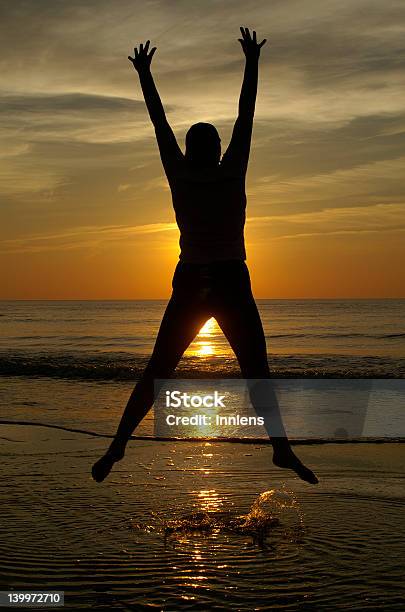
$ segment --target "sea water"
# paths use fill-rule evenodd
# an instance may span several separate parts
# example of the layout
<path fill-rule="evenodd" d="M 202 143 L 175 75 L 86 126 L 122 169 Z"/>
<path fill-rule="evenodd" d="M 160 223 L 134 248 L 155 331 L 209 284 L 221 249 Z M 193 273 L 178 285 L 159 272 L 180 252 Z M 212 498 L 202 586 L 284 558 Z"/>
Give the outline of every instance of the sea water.
<path fill-rule="evenodd" d="M 2 419 L 32 421 L 85 429 L 112 436 L 127 399 L 151 352 L 167 301 L 0 301 L 0 415 Z M 401 437 L 404 425 L 405 335 L 405 300 L 257 300 L 267 341 L 270 368 L 282 395 L 281 407 L 292 436 L 310 438 L 328 437 L 324 431 L 343 433 L 348 396 L 360 406 L 364 427 L 351 437 L 368 436 L 375 438 Z M 183 357 L 175 374 L 179 379 L 231 379 L 240 376 L 237 361 L 215 320 L 211 319 L 204 326 Z M 341 380 L 338 392 L 344 393 L 344 402 L 331 401 L 330 384 L 320 379 Z M 137 429 L 137 434 L 153 435 L 153 411 Z M 371 381 L 366 389 L 367 383 L 350 383 L 348 379 Z M 253 436 L 266 437 L 265 430 Z"/>

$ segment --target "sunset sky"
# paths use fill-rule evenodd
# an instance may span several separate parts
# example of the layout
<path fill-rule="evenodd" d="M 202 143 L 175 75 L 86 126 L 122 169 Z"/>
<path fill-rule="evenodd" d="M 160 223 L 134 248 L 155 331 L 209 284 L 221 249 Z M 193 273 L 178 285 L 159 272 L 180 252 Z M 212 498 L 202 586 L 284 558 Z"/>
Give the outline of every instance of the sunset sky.
<path fill-rule="evenodd" d="M 405 2 L 401 0 L 267 0 L 253 1 L 195 0 L 91 0 L 16 0 L 0 3 L 0 143 L 0 299 L 100 299 L 165 298 L 170 294 L 172 273 L 179 256 L 178 233 L 152 127 L 142 98 L 138 78 L 127 58 L 134 46 L 148 38 L 158 47 L 151 66 L 168 116 L 182 148 L 187 127 L 200 120 L 215 123 L 226 147 L 235 118 L 244 62 L 238 39 L 240 25 L 250 27 L 269 40 L 262 51 L 255 125 L 247 184 L 248 220 L 246 228 L 247 254 L 255 294 L 257 298 L 366 297 L 405 297 Z"/>

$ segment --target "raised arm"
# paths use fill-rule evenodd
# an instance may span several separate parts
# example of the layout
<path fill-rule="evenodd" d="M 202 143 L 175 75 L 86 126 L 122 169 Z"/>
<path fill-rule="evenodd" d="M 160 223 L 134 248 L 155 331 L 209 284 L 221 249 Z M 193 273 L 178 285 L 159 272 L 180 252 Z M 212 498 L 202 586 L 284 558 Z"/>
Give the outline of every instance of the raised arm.
<path fill-rule="evenodd" d="M 167 120 L 164 109 L 151 72 L 150 65 L 157 47 L 153 47 L 149 52 L 150 41 L 149 40 L 144 44 L 140 44 L 139 49 L 134 47 L 134 57 L 128 56 L 129 59 L 138 73 L 142 90 L 147 108 L 152 122 L 154 126 L 161 158 L 166 173 L 170 172 L 176 162 L 183 157 L 180 147 L 179 147 L 174 134 Z"/>
<path fill-rule="evenodd" d="M 256 32 L 251 36 L 249 29 L 240 27 L 242 38 L 238 39 L 241 44 L 245 57 L 245 69 L 239 101 L 238 117 L 235 123 L 230 143 L 223 157 L 223 161 L 240 164 L 244 170 L 246 170 L 249 156 L 255 106 L 257 92 L 258 76 L 258 65 L 261 47 L 265 44 L 266 38 L 258 44 Z"/>

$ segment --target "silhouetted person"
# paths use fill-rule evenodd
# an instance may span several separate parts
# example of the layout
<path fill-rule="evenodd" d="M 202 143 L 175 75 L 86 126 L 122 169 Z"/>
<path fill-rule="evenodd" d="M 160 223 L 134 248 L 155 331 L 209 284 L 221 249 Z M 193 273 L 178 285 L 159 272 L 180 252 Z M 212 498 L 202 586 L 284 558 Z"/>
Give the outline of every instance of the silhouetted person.
<path fill-rule="evenodd" d="M 147 108 L 154 127 L 163 165 L 171 190 L 176 219 L 179 227 L 181 252 L 172 283 L 173 291 L 162 320 L 151 359 L 131 394 L 114 439 L 105 455 L 93 465 L 92 475 L 99 482 L 107 476 L 115 462 L 123 458 L 127 440 L 154 403 L 154 380 L 170 378 L 183 354 L 208 318 L 215 317 L 237 357 L 243 377 L 247 379 L 270 379 L 265 339 L 259 314 L 252 294 L 249 274 L 245 261 L 244 231 L 246 203 L 245 180 L 250 148 L 258 78 L 258 62 L 261 48 L 266 41 L 258 43 L 255 31 L 252 36 L 247 28 L 241 28 L 242 37 L 240 41 L 246 60 L 243 82 L 239 102 L 239 112 L 229 145 L 221 160 L 221 140 L 215 127 L 207 123 L 196 123 L 187 131 L 185 156 L 181 151 L 166 116 L 150 70 L 150 64 L 156 48 L 149 50 L 150 40 L 134 49 L 134 58 L 128 57 L 138 73 Z M 299 461 L 291 449 L 280 417 L 276 398 L 271 386 L 265 380 L 250 390 L 253 405 L 260 414 L 267 414 L 275 465 L 292 469 L 303 479 L 313 483 L 317 482 L 315 475 Z"/>

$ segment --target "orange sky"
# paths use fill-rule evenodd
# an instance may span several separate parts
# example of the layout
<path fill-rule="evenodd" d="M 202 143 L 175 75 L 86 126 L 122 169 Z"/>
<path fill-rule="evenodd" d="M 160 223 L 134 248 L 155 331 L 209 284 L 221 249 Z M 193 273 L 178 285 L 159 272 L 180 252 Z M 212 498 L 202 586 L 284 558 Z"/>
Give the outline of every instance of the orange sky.
<path fill-rule="evenodd" d="M 17 1 L 7 5 L 0 44 L 2 61 L 0 105 L 0 135 L 3 145 L 0 155 L 0 299 L 99 299 L 166 298 L 170 293 L 171 276 L 178 257 L 178 238 L 169 193 L 136 76 L 126 58 L 132 46 L 149 37 L 158 48 L 152 67 L 170 121 L 182 147 L 188 126 L 197 121 L 210 121 L 218 127 L 225 148 L 235 118 L 243 65 L 238 39 L 239 24 L 255 27 L 270 43 L 263 48 L 256 118 L 247 184 L 248 205 L 247 250 L 255 297 L 405 297 L 405 179 L 405 72 L 401 64 L 405 7 L 395 2 L 377 3 L 371 0 L 318 2 L 253 3 L 247 16 L 244 2 L 222 3 L 175 3 L 120 0 L 98 3 L 96 13 L 91 0 L 78 3 L 25 2 Z"/>

